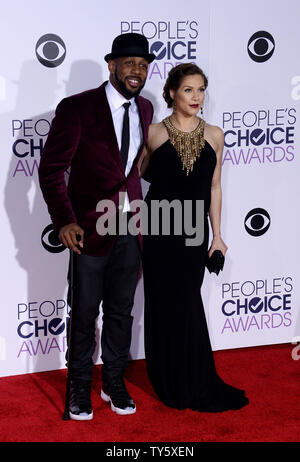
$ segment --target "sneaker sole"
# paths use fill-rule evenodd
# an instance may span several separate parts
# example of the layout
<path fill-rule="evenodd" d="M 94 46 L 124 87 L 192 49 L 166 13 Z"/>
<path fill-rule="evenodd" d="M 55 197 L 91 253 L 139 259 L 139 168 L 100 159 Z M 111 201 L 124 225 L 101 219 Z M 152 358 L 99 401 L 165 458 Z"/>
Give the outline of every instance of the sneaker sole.
<path fill-rule="evenodd" d="M 134 414 L 136 411 L 136 406 L 134 409 L 126 410 L 115 407 L 109 395 L 107 395 L 102 389 L 101 392 L 101 398 L 106 402 L 110 402 L 111 408 L 112 411 L 119 415 L 125 415 Z"/>
<path fill-rule="evenodd" d="M 84 416 L 80 415 L 73 414 L 73 413 L 69 411 L 69 415 L 72 420 L 83 421 L 88 420 L 92 420 L 93 418 L 93 412 L 90 414 Z"/>

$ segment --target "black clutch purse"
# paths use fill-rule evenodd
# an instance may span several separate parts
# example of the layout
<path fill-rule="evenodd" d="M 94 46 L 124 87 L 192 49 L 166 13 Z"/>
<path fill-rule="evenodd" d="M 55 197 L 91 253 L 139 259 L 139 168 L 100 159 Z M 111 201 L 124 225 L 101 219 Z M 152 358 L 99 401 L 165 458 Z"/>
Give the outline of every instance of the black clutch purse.
<path fill-rule="evenodd" d="M 223 270 L 225 260 L 224 256 L 220 250 L 215 250 L 211 256 L 209 258 L 207 253 L 206 263 L 206 267 L 210 273 L 214 272 L 218 275 L 221 270 Z"/>

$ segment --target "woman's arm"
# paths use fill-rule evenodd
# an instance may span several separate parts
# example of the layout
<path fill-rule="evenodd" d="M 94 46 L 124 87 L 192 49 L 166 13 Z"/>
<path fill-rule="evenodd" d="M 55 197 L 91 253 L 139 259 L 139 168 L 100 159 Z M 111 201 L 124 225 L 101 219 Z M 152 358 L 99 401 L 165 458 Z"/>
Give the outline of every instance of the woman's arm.
<path fill-rule="evenodd" d="M 148 178 L 148 174 L 147 170 L 152 152 L 159 147 L 162 143 L 166 141 L 168 135 L 165 128 L 163 123 L 159 122 L 161 123 L 152 124 L 149 126 L 147 142 L 138 163 L 138 168 L 140 176 L 144 178 L 147 181 L 151 182 L 150 178 Z"/>
<path fill-rule="evenodd" d="M 137 165 L 138 166 L 139 176 L 142 177 L 144 176 L 145 171 L 146 171 L 149 164 L 151 153 L 149 146 L 146 144 Z"/>
<path fill-rule="evenodd" d="M 211 185 L 211 202 L 209 212 L 209 216 L 212 230 L 213 234 L 213 238 L 211 246 L 209 252 L 210 257 L 215 250 L 221 250 L 224 256 L 228 248 L 221 238 L 221 220 L 222 198 L 221 179 L 222 157 L 224 145 L 224 135 L 222 130 L 218 127 L 213 127 L 214 131 L 215 149 L 216 150 L 217 162 L 214 173 Z"/>

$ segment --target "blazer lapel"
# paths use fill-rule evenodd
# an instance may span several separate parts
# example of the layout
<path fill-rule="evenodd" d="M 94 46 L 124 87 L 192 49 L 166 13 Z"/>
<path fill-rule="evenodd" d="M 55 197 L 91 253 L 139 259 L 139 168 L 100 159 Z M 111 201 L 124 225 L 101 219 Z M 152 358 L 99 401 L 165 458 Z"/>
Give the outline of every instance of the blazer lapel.
<path fill-rule="evenodd" d="M 143 105 L 140 104 L 140 100 L 137 96 L 135 99 L 139 112 L 140 120 L 141 123 L 143 136 L 142 145 L 144 145 L 147 137 L 146 136 L 145 114 L 145 110 L 143 106 Z"/>
<path fill-rule="evenodd" d="M 98 96 L 96 104 L 97 104 L 96 110 L 98 114 L 102 128 L 102 134 L 107 138 L 107 143 L 110 147 L 110 152 L 117 163 L 124 176 L 124 168 L 122 160 L 114 127 L 114 125 L 110 108 L 107 98 L 105 88 L 107 82 L 105 82 L 98 88 Z"/>
<path fill-rule="evenodd" d="M 135 100 L 136 103 L 138 108 L 141 126 L 142 128 L 142 133 L 143 137 L 142 142 L 132 165 L 131 171 L 132 170 L 138 161 L 139 158 L 144 148 L 147 137 L 145 120 L 146 118 L 146 113 L 144 108 L 140 101 L 139 97 L 136 97 Z"/>

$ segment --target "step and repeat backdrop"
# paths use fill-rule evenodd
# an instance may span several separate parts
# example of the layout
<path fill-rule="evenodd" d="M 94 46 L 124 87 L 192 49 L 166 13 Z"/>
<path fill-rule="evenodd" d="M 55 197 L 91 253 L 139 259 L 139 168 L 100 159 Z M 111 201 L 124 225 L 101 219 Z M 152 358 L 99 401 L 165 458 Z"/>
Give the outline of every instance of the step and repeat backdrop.
<path fill-rule="evenodd" d="M 188 4 L 156 0 L 144 5 L 134 0 L 129 5 L 117 0 L 111 6 L 102 0 L 89 0 L 84 4 L 79 0 L 53 0 L 48 4 L 35 0 L 15 4 L 2 2 L 0 22 L 1 55 L 0 78 L 0 146 L 2 167 L 0 171 L 1 243 L 0 376 L 65 368 L 66 326 L 69 310 L 66 302 L 68 253 L 56 238 L 39 188 L 37 171 L 42 150 L 47 137 L 56 106 L 63 97 L 99 86 L 109 75 L 104 55 L 110 52 L 112 40 L 121 33 L 137 32 L 145 35 L 156 58 L 149 68 L 148 80 L 142 94 L 151 100 L 155 108 L 154 123 L 169 114 L 162 96 L 162 89 L 168 72 L 174 65 L 185 62 L 195 62 L 206 72 L 209 81 L 204 108 L 204 118 L 210 123 L 221 127 L 225 135 L 222 182 L 223 192 L 222 235 L 229 248 L 224 271 L 218 276 L 206 274 L 202 290 L 213 350 L 283 343 L 292 343 L 300 340 L 299 277 L 299 219 L 300 125 L 300 32 L 297 21 L 300 13 L 300 3 L 296 0 L 290 0 L 284 4 L 278 0 L 254 0 L 241 2 L 237 0 L 190 0 Z M 143 280 L 141 276 L 136 292 L 131 357 L 136 360 L 144 357 L 143 314 Z M 94 357 L 96 364 L 101 362 L 100 343 Z M 96 329 L 101 332 L 101 314 Z M 143 192 L 147 192 L 148 184 L 143 181 Z"/>

